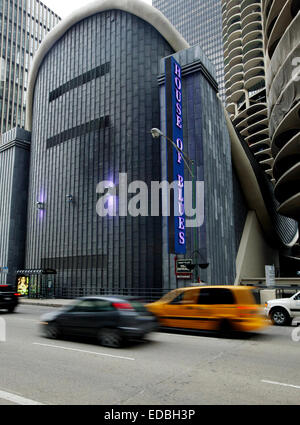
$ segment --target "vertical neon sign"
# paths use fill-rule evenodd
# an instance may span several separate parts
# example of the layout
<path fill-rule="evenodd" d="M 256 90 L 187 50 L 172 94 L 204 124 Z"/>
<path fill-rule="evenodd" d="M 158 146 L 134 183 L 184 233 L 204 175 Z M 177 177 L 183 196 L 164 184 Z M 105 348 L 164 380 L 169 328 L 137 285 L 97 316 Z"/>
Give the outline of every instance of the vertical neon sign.
<path fill-rule="evenodd" d="M 174 191 L 173 196 L 171 196 L 171 203 L 169 223 L 169 252 L 177 254 L 186 254 L 186 248 L 185 214 L 184 209 L 184 162 L 181 154 L 168 142 L 167 150 L 168 158 L 168 178 L 169 182 L 177 182 L 177 186 Z M 166 102 L 167 124 L 167 134 L 174 142 L 180 150 L 184 151 L 183 133 L 182 98 L 182 74 L 181 65 L 172 57 L 166 58 Z"/>

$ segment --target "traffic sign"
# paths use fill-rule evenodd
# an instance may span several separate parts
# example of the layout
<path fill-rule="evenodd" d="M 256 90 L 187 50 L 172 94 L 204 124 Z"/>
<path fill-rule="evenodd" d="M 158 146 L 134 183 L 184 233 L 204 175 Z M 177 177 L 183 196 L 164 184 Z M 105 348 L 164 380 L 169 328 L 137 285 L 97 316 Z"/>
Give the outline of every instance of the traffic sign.
<path fill-rule="evenodd" d="M 176 275 L 181 278 L 190 278 L 194 267 L 192 259 L 177 259 L 176 262 Z"/>

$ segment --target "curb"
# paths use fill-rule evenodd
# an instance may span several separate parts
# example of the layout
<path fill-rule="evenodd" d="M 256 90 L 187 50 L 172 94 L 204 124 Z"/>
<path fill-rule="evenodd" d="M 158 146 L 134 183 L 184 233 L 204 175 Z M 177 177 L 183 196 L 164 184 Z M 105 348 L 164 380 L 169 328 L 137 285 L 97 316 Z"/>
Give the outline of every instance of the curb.
<path fill-rule="evenodd" d="M 27 305 L 43 306 L 48 307 L 62 307 L 68 305 L 66 304 L 60 304 L 53 302 L 49 302 L 45 303 L 41 302 L 28 301 L 24 302 L 25 301 L 20 301 L 20 303 L 18 304 Z"/>

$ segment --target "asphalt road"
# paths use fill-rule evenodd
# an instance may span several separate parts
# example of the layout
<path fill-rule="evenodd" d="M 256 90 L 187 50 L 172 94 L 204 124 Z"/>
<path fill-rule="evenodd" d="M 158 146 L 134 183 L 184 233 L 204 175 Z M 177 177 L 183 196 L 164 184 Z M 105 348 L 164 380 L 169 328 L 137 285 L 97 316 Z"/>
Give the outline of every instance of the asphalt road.
<path fill-rule="evenodd" d="M 187 404 L 206 405 L 219 405 L 250 404 L 263 405 L 300 404 L 300 342 L 294 342 L 291 337 L 292 327 L 270 327 L 252 336 L 242 338 L 224 339 L 208 333 L 196 335 L 169 333 L 152 333 L 146 342 L 135 343 L 120 349 L 113 349 L 100 346 L 96 343 L 72 340 L 52 340 L 42 337 L 39 332 L 38 321 L 41 314 L 54 308 L 20 305 L 15 314 L 1 314 L 0 317 L 6 321 L 6 342 L 0 342 L 0 405 L 44 404 L 49 405 L 169 405 Z"/>

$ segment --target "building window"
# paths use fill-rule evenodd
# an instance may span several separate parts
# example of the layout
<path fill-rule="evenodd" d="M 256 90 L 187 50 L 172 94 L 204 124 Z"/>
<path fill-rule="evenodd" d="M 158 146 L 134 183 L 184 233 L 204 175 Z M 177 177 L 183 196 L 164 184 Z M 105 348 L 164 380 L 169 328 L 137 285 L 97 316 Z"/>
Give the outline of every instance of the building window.
<path fill-rule="evenodd" d="M 108 62 L 95 68 L 67 82 L 56 89 L 49 94 L 49 102 L 51 102 L 73 89 L 78 87 L 102 76 L 103 76 L 110 71 L 110 62 Z"/>

